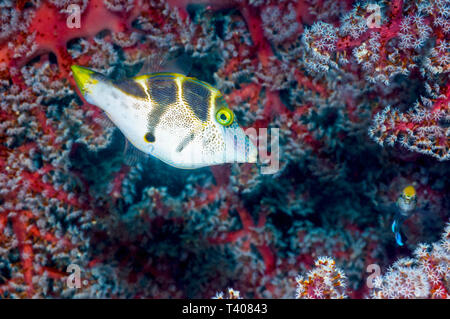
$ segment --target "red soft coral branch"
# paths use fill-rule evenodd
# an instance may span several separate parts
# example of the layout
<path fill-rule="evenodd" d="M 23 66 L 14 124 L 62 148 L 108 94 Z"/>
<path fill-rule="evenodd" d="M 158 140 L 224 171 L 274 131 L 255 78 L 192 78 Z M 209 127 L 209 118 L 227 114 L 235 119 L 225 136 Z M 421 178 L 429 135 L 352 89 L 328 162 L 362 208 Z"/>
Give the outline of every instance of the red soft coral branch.
<path fill-rule="evenodd" d="M 36 172 L 30 173 L 32 172 L 23 171 L 21 175 L 23 178 L 22 184 L 27 182 L 31 190 L 37 193 L 41 193 L 46 192 L 45 196 L 52 198 L 56 198 L 61 201 L 69 205 L 80 208 L 84 208 L 84 209 L 88 208 L 86 204 L 80 203 L 79 199 L 75 197 L 71 198 L 68 193 L 62 190 L 57 190 L 52 184 L 46 183 L 42 181 L 42 177 L 43 173 Z"/>
<path fill-rule="evenodd" d="M 24 281 L 28 288 L 27 293 L 30 298 L 33 294 L 33 283 L 32 279 L 33 275 L 33 262 L 34 256 L 32 246 L 30 242 L 27 238 L 28 234 L 26 226 L 22 220 L 32 214 L 28 211 L 23 211 L 18 213 L 12 218 L 13 230 L 17 238 L 21 257 L 24 276 Z"/>
<path fill-rule="evenodd" d="M 108 10 L 102 0 L 91 0 L 82 14 L 81 19 L 81 28 L 69 28 L 67 24 L 67 17 L 59 13 L 59 9 L 49 3 L 45 2 L 36 10 L 27 33 L 16 39 L 18 41 L 22 40 L 28 35 L 35 34 L 35 39 L 36 51 L 34 56 L 46 51 L 51 51 L 57 56 L 60 64 L 61 77 L 67 77 L 72 61 L 66 50 L 66 45 L 69 40 L 81 37 L 91 37 L 104 29 L 108 29 L 115 32 L 123 32 L 128 29 L 129 22 L 138 15 L 140 9 L 136 6 L 131 12 L 115 13 Z M 0 62 L 4 62 L 9 63 L 14 60 L 9 51 L 3 49 L 0 53 Z M 33 57 L 27 57 L 26 60 L 22 59 L 20 61 L 24 62 Z"/>

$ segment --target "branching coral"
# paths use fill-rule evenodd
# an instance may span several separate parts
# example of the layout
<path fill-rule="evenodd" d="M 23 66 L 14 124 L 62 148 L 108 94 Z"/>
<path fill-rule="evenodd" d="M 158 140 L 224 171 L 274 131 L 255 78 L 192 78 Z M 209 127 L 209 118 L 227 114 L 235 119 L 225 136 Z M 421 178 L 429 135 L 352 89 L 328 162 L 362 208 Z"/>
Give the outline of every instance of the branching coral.
<path fill-rule="evenodd" d="M 333 291 L 325 287 L 342 281 L 329 258 L 318 264 L 317 274 L 336 272 L 328 281 L 302 279 L 302 295 L 313 287 L 324 296 L 360 297 L 368 292 L 363 281 L 368 264 L 387 264 L 398 254 L 424 240 L 433 241 L 450 212 L 448 173 L 449 131 L 448 42 L 448 2 L 437 0 L 358 3 L 308 0 L 210 1 L 205 6 L 179 0 L 69 1 L 80 6 L 80 29 L 66 25 L 71 13 L 68 1 L 0 1 L 0 8 L 0 297 L 117 297 L 154 298 L 209 297 L 225 287 L 236 287 L 244 297 L 293 297 L 295 292 L 294 274 L 306 272 L 319 256 L 330 256 L 347 273 L 348 291 Z M 160 57 L 168 53 L 188 57 L 191 75 L 211 83 L 221 90 L 239 122 L 248 128 L 279 128 L 280 169 L 272 175 L 260 174 L 264 163 L 215 167 L 183 172 L 150 158 L 129 166 L 124 163 L 124 137 L 104 120 L 101 111 L 80 98 L 70 73 L 71 64 L 84 65 L 118 80 L 135 75 L 148 56 Z M 416 183 L 418 210 L 405 224 L 406 248 L 397 248 L 389 229 L 397 197 L 404 183 Z M 391 273 L 436 262 L 435 245 L 432 251 L 422 251 L 412 265 L 401 263 Z M 77 289 L 66 286 L 71 263 L 80 266 L 83 285 Z M 431 286 L 427 297 L 438 297 L 445 284 Z M 414 152 L 394 148 L 380 149 L 373 140 L 384 146 L 399 144 Z M 380 18 L 368 26 L 366 19 L 380 8 Z M 377 297 L 387 284 L 382 280 Z"/>
<path fill-rule="evenodd" d="M 370 281 L 370 297 L 377 299 L 393 299 L 432 298 L 448 299 L 450 286 L 449 284 L 450 274 L 450 221 L 443 232 L 441 240 L 430 245 L 421 243 L 414 251 L 414 258 L 402 258 L 396 261 L 388 270 L 386 274 L 377 276 Z M 304 276 L 297 276 L 295 280 L 297 284 L 296 299 L 341 299 L 346 298 L 349 291 L 347 284 L 348 280 L 346 274 L 336 266 L 336 262 L 332 258 L 326 257 L 319 257 L 315 262 L 315 267 Z M 228 288 L 228 299 L 239 298 L 241 292 Z M 215 298 L 222 299 L 224 294 L 220 291 Z"/>
<path fill-rule="evenodd" d="M 307 274 L 307 279 L 300 276 L 296 279 L 298 285 L 297 290 L 297 298 L 302 299 L 306 298 L 319 299 L 339 299 L 346 298 L 346 278 L 342 271 L 335 266 L 335 261 L 326 257 L 321 257 L 315 263 L 316 267 Z"/>

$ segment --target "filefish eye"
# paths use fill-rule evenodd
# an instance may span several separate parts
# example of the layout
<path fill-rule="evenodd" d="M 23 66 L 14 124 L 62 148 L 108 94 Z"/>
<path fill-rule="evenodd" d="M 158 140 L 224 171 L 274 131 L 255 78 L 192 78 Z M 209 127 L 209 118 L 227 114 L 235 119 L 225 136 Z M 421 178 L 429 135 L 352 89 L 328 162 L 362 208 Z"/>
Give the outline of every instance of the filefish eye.
<path fill-rule="evenodd" d="M 155 138 L 153 134 L 149 132 L 147 132 L 144 137 L 144 139 L 147 143 L 151 143 L 155 141 Z"/>
<path fill-rule="evenodd" d="M 233 112 L 230 109 L 226 108 L 222 108 L 218 110 L 216 114 L 216 120 L 217 120 L 219 124 L 226 126 L 232 125 L 234 118 Z"/>

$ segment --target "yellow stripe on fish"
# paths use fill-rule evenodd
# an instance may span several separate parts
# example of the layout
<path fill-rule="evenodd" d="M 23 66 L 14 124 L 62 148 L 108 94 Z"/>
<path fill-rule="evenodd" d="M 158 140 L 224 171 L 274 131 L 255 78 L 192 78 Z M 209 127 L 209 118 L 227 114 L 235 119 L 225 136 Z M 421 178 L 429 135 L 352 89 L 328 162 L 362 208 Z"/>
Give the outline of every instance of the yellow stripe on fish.
<path fill-rule="evenodd" d="M 114 81 L 103 75 L 83 67 L 73 66 L 72 70 L 77 84 L 86 101 L 103 109 L 113 122 L 133 145 L 145 153 L 150 154 L 173 166 L 181 168 L 194 168 L 232 162 L 256 162 L 257 156 L 256 148 L 236 122 L 233 113 L 228 106 L 219 90 L 207 83 L 191 77 L 187 77 L 181 74 L 160 72 L 143 75 L 121 81 Z"/>

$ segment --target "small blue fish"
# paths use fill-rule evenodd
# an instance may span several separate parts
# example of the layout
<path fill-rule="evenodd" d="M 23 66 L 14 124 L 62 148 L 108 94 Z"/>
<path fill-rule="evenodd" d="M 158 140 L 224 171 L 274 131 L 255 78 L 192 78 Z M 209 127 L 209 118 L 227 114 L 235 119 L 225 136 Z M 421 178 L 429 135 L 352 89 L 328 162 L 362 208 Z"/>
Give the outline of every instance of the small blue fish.
<path fill-rule="evenodd" d="M 400 233 L 400 228 L 401 222 L 400 222 L 398 217 L 396 217 L 393 222 L 392 225 L 392 232 L 394 233 L 396 242 L 399 246 L 403 246 L 404 245 L 402 241 L 402 237 Z"/>

